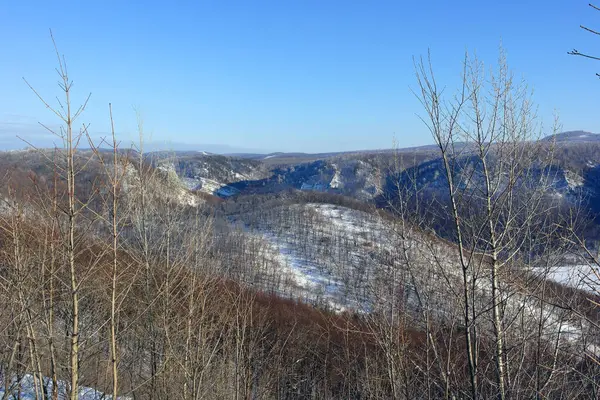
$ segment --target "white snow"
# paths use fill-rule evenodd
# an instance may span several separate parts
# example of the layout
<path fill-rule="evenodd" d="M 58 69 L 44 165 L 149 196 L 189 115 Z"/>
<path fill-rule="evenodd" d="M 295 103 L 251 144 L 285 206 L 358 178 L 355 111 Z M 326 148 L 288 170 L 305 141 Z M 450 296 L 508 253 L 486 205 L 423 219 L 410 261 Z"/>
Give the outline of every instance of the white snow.
<path fill-rule="evenodd" d="M 343 183 L 341 179 L 341 175 L 340 171 L 335 164 L 332 164 L 332 166 L 335 170 L 335 173 L 329 185 L 332 188 L 338 189 L 339 188 L 343 188 Z"/>
<path fill-rule="evenodd" d="M 0 375 L 0 398 L 8 400 L 14 400 L 18 399 L 25 400 L 36 400 L 36 390 L 33 376 L 29 374 L 24 375 L 18 382 L 14 376 L 10 381 L 9 393 L 7 394 L 4 386 L 4 377 Z M 112 399 L 112 395 L 108 395 L 89 387 L 80 386 L 78 391 L 80 400 L 107 400 Z M 59 400 L 66 400 L 69 398 L 68 391 L 68 384 L 63 381 L 58 381 L 58 396 Z M 51 399 L 52 391 L 52 380 L 44 376 L 44 383 L 48 395 L 47 399 Z M 127 400 L 127 397 L 118 397 L 118 399 Z M 42 390 L 39 386 L 38 381 L 38 392 Z"/>
<path fill-rule="evenodd" d="M 567 170 L 565 172 L 565 179 L 570 189 L 574 189 L 574 188 L 582 186 L 584 184 L 584 180 L 581 176 L 574 172 Z"/>
<path fill-rule="evenodd" d="M 547 276 L 546 278 L 565 285 L 590 292 L 600 294 L 600 267 L 587 264 L 576 264 L 574 265 L 564 265 L 552 268 L 547 271 L 536 271 L 541 275 Z"/>
<path fill-rule="evenodd" d="M 347 208 L 326 204 L 291 205 L 290 210 L 294 215 L 306 218 L 312 215 L 311 238 L 305 242 L 298 239 L 299 235 L 308 234 L 299 232 L 301 228 L 297 225 L 281 229 L 281 221 L 259 227 L 252 234 L 262 237 L 268 244 L 272 259 L 277 265 L 281 275 L 288 278 L 293 287 L 286 289 L 288 293 L 314 303 L 324 303 L 334 310 L 340 311 L 350 308 L 360 311 L 368 307 L 366 293 L 372 278 L 377 276 L 376 269 L 382 265 L 377 253 L 381 250 L 385 251 L 392 249 L 385 238 L 391 236 L 385 232 L 388 228 L 378 221 L 376 216 Z"/>
<path fill-rule="evenodd" d="M 296 294 L 305 299 L 311 301 L 321 300 L 326 302 L 329 307 L 340 312 L 347 309 L 346 305 L 342 304 L 339 299 L 338 293 L 341 289 L 342 284 L 340 280 L 333 276 L 324 272 L 319 264 L 306 258 L 300 254 L 300 252 L 291 245 L 275 235 L 268 233 L 263 233 L 263 237 L 269 242 L 277 253 L 277 259 L 284 271 L 288 273 L 299 290 Z"/>

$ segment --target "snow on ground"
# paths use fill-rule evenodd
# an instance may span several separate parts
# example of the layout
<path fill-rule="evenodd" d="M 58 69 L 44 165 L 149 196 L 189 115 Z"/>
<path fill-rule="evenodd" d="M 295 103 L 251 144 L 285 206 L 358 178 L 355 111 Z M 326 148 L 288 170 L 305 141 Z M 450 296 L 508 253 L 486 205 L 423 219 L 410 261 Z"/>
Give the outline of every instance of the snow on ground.
<path fill-rule="evenodd" d="M 448 255 L 448 248 L 442 242 L 434 244 L 415 230 L 410 233 L 411 238 L 405 242 L 413 264 L 415 276 L 411 277 L 401 258 L 400 237 L 395 233 L 393 223 L 373 214 L 332 204 L 310 203 L 290 205 L 265 211 L 257 211 L 258 216 L 248 217 L 247 232 L 268 243 L 269 257 L 275 265 L 271 268 L 282 277 L 281 281 L 290 283 L 287 287 L 277 289 L 279 293 L 339 310 L 351 309 L 358 312 L 366 312 L 388 301 L 404 301 L 417 307 L 420 300 L 416 298 L 415 284 L 426 286 L 428 305 L 441 310 L 449 305 L 433 294 L 443 292 L 448 282 L 457 279 L 458 270 L 452 267 L 452 257 L 439 257 L 440 254 Z M 441 258 L 449 265 L 441 267 L 438 263 Z M 437 258 L 431 251 L 440 252 Z"/>
<path fill-rule="evenodd" d="M 310 204 L 308 205 L 338 228 L 363 237 L 366 235 L 375 235 L 378 239 L 381 245 L 385 234 L 388 230 L 383 225 L 380 221 L 365 213 L 347 208 L 328 204 Z M 381 231 L 386 229 L 386 232 Z"/>
<path fill-rule="evenodd" d="M 198 190 L 205 193 L 210 194 L 217 194 L 226 197 L 234 195 L 240 192 L 236 189 L 228 186 L 228 184 L 222 183 L 208 178 L 202 177 L 195 178 L 183 177 L 181 180 L 189 190 Z M 235 176 L 240 180 L 244 178 L 244 176 L 236 173 Z"/>
<path fill-rule="evenodd" d="M 287 293 L 311 302 L 322 304 L 339 311 L 349 308 L 360 310 L 367 308 L 367 291 L 372 279 L 378 276 L 378 271 L 385 264 L 381 256 L 382 252 L 391 251 L 389 228 L 382 223 L 377 216 L 343 207 L 327 204 L 309 204 L 305 205 L 293 205 L 286 209 L 276 210 L 268 222 L 262 222 L 259 227 L 254 226 L 253 235 L 260 236 L 268 245 L 269 255 L 282 277 L 290 283 Z M 296 218 L 295 222 L 286 221 L 289 218 Z"/>
<path fill-rule="evenodd" d="M 286 274 L 296 288 L 291 288 L 292 295 L 312 302 L 316 301 L 319 302 L 324 301 L 327 306 L 337 311 L 344 311 L 348 307 L 340 301 L 339 294 L 342 289 L 342 283 L 336 278 L 323 272 L 318 264 L 302 256 L 298 250 L 294 248 L 291 244 L 270 233 L 266 232 L 262 234 L 270 245 L 272 250 L 276 256 L 276 261 L 283 270 L 282 274 Z"/>
<path fill-rule="evenodd" d="M 279 293 L 340 311 L 349 309 L 358 312 L 367 312 L 391 301 L 404 301 L 416 311 L 426 308 L 440 317 L 456 315 L 456 300 L 446 296 L 454 285 L 460 285 L 460 271 L 452 245 L 423 236 L 416 230 L 409 232 L 410 239 L 403 243 L 394 231 L 394 224 L 375 215 L 335 205 L 310 203 L 289 205 L 267 210 L 257 210 L 255 217 L 249 217 L 249 232 L 265 242 L 274 273 L 282 277 L 283 285 L 276 289 Z M 544 308 L 548 339 L 553 340 L 559 337 L 573 344 L 579 343 L 585 326 L 567 318 L 551 307 Z M 600 280 L 593 281 L 590 266 L 576 265 L 557 268 L 549 272 L 546 278 L 587 290 L 600 290 Z M 526 296 L 520 296 L 518 291 L 506 301 L 506 307 L 516 313 L 523 311 L 532 318 L 538 318 L 540 312 L 539 303 Z M 478 279 L 478 307 L 489 307 L 491 288 L 488 279 Z M 402 244 L 407 247 L 411 266 L 407 267 L 402 258 Z"/>
<path fill-rule="evenodd" d="M 332 188 L 336 189 L 343 188 L 343 183 L 341 179 L 341 175 L 340 171 L 336 165 L 332 163 L 333 168 L 335 169 L 335 173 L 329 185 Z"/>
<path fill-rule="evenodd" d="M 182 181 L 186 187 L 190 190 L 197 190 L 200 185 L 200 183 L 197 179 L 193 178 L 183 177 L 185 178 L 181 178 Z"/>
<path fill-rule="evenodd" d="M 552 268 L 548 271 L 539 271 L 540 274 L 546 275 L 547 279 L 575 288 L 594 293 L 600 293 L 600 268 L 589 264 L 575 264 L 573 265 L 565 265 Z"/>
<path fill-rule="evenodd" d="M 211 194 L 218 190 L 219 189 L 225 185 L 221 183 L 214 180 L 203 177 L 199 177 L 201 178 L 198 178 L 201 184 L 200 185 L 200 190 L 207 193 Z"/>
<path fill-rule="evenodd" d="M 576 173 L 566 169 L 565 174 L 565 179 L 569 188 L 572 189 L 583 186 L 584 185 L 584 181 L 583 177 Z"/>
<path fill-rule="evenodd" d="M 19 399 L 24 400 L 37 400 L 34 380 L 32 374 L 26 374 L 18 382 L 16 378 L 11 379 L 8 394 L 4 385 L 4 377 L 0 375 L 0 399 L 13 400 Z M 80 400 L 111 400 L 112 396 L 98 391 L 92 388 L 80 386 L 78 391 Z M 69 397 L 67 387 L 69 386 L 63 381 L 58 381 L 58 396 L 59 400 L 67 400 Z M 44 376 L 44 382 L 48 395 L 47 399 L 51 399 L 52 389 L 52 381 L 48 378 Z M 118 399 L 124 400 L 129 399 L 126 397 L 118 397 Z M 38 382 L 38 392 L 42 391 Z"/>

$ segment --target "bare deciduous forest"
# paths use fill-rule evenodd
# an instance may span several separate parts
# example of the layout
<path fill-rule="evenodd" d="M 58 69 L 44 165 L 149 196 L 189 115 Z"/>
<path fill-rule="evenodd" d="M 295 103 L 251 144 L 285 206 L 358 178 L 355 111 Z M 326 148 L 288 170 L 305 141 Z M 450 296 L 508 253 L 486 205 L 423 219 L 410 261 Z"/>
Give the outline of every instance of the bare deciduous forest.
<path fill-rule="evenodd" d="M 429 57 L 415 59 L 415 94 L 422 106 L 421 117 L 435 145 L 421 151 L 401 150 L 360 155 L 350 153 L 332 158 L 302 155 L 280 157 L 263 162 L 215 156 L 210 170 L 223 175 L 229 186 L 196 179 L 211 190 L 191 189 L 182 176 L 197 173 L 193 155 L 145 152 L 144 120 L 138 116 L 138 144 L 132 148 L 123 146 L 116 134 L 112 105 L 105 110 L 113 132 L 100 142 L 93 140 L 85 121 L 86 104 L 73 104 L 73 82 L 62 54 L 56 49 L 60 92 L 57 102 L 46 98 L 30 80 L 25 83 L 61 125 L 48 128 L 63 147 L 35 148 L 1 155 L 0 256 L 0 390 L 1 399 L 422 399 L 597 399 L 600 395 L 600 260 L 594 203 L 583 189 L 564 196 L 559 182 L 595 182 L 585 160 L 597 159 L 600 149 L 583 144 L 568 145 L 543 137 L 529 88 L 512 74 L 502 50 L 492 71 L 471 54 L 464 57 L 461 86 L 452 92 L 436 80 L 436 67 Z M 306 171 L 313 175 L 295 187 L 297 176 Z M 345 177 L 359 177 L 350 187 Z M 331 182 L 327 190 L 321 188 L 321 180 Z"/>

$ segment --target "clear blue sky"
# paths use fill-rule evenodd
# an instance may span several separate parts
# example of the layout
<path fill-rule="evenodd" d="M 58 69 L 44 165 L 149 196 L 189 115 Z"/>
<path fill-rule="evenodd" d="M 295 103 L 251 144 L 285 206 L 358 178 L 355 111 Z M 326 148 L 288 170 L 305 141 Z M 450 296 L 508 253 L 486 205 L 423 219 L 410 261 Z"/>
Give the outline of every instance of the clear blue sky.
<path fill-rule="evenodd" d="M 118 131 L 124 140 L 135 136 L 135 106 L 143 115 L 146 132 L 152 139 L 201 144 L 221 144 L 268 151 L 329 151 L 391 147 L 394 135 L 402 147 L 431 143 L 429 135 L 417 116 L 421 109 L 410 88 L 415 86 L 412 57 L 431 51 L 439 79 L 451 88 L 456 84 L 465 50 L 474 51 L 486 62 L 494 63 L 501 40 L 512 68 L 534 88 L 540 117 L 550 127 L 554 110 L 558 110 L 564 130 L 583 129 L 600 133 L 600 81 L 593 75 L 600 70 L 600 63 L 566 55 L 574 47 L 581 51 L 600 51 L 600 39 L 579 29 L 579 23 L 600 29 L 600 14 L 587 7 L 587 0 L 427 1 L 290 0 L 266 2 L 262 1 L 28 1 L 6 0 L 0 2 L 0 146 L 9 146 L 17 132 L 33 141 L 44 141 L 36 122 L 52 123 L 54 119 L 27 88 L 21 78 L 26 77 L 41 93 L 50 97 L 57 95 L 55 61 L 48 30 L 52 28 L 61 52 L 65 54 L 79 100 L 91 91 L 92 99 L 84 118 L 96 134 L 108 131 L 108 102 L 112 102 Z"/>

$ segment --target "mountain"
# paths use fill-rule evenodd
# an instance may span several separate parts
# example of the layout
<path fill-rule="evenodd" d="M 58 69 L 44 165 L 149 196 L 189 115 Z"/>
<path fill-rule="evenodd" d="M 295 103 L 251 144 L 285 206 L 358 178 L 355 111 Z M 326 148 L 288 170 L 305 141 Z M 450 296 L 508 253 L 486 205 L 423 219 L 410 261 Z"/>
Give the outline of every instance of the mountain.
<path fill-rule="evenodd" d="M 242 195 L 268 195 L 293 192 L 314 192 L 341 195 L 382 208 L 393 208 L 399 196 L 414 196 L 416 192 L 423 203 L 443 205 L 448 201 L 444 165 L 434 145 L 421 147 L 392 150 L 312 154 L 304 153 L 280 153 L 228 156 L 190 152 L 158 152 L 148 154 L 149 158 L 155 159 L 154 164 L 178 177 L 182 184 L 190 190 L 226 199 Z M 529 175 L 530 182 L 520 182 L 524 187 L 543 177 L 546 181 L 546 199 L 557 207 L 581 206 L 582 210 L 596 215 L 600 213 L 600 140 L 583 141 L 584 138 L 596 138 L 600 135 L 581 132 L 566 132 L 556 136 L 557 142 L 553 159 L 547 164 L 535 165 Z M 458 189 L 475 190 L 483 185 L 482 164 L 473 156 L 469 146 L 460 145 L 461 156 L 454 161 Z M 449 222 L 438 217 L 433 206 L 431 212 L 421 207 L 424 217 L 435 224 L 437 233 L 443 237 L 447 237 L 444 228 Z M 600 219 L 595 219 L 594 227 L 589 237 L 600 237 Z M 490 160 L 492 169 L 496 161 L 492 156 Z"/>
<path fill-rule="evenodd" d="M 600 142 L 600 134 L 594 133 L 589 132 L 581 130 L 575 131 L 570 131 L 562 132 L 557 134 L 549 135 L 541 140 L 550 141 L 554 140 L 557 142 Z"/>

